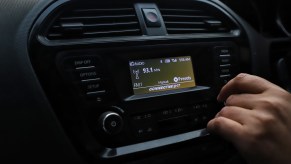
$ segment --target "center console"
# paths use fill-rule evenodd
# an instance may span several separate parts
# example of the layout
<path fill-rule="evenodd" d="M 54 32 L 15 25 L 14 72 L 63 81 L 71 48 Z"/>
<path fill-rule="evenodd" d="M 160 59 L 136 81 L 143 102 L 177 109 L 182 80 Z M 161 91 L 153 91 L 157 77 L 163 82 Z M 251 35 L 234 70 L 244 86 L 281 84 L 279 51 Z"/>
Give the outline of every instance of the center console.
<path fill-rule="evenodd" d="M 213 118 L 223 105 L 217 102 L 216 98 L 221 88 L 238 73 L 249 71 L 249 54 L 248 43 L 241 25 L 224 9 L 217 3 L 206 1 L 186 1 L 178 6 L 173 2 L 152 2 L 148 3 L 140 2 L 114 2 L 112 6 L 105 2 L 100 4 L 90 1 L 63 1 L 52 4 L 40 17 L 32 31 L 30 39 L 31 60 L 44 90 L 64 128 L 74 144 L 84 156 L 92 155 L 96 159 L 104 161 L 117 159 L 135 154 L 141 155 L 145 153 L 159 151 L 168 151 L 167 147 L 180 146 L 186 143 L 191 142 L 187 147 L 195 146 L 195 150 L 201 154 L 194 157 L 200 158 L 209 152 L 221 153 L 224 149 L 216 149 L 207 138 L 211 137 L 205 128 L 209 120 Z"/>
<path fill-rule="evenodd" d="M 57 55 L 56 64 L 63 80 L 72 90 L 78 103 L 81 108 L 93 106 L 92 113 L 89 119 L 91 131 L 99 138 L 111 146 L 118 145 L 126 145 L 168 136 L 199 129 L 203 129 L 207 123 L 217 112 L 221 108 L 216 101 L 216 97 L 221 87 L 229 81 L 239 70 L 237 46 L 230 42 L 223 42 L 218 44 L 188 44 L 157 46 L 150 46 L 145 48 L 123 49 L 119 49 L 102 52 L 95 50 L 70 51 L 62 52 Z"/>

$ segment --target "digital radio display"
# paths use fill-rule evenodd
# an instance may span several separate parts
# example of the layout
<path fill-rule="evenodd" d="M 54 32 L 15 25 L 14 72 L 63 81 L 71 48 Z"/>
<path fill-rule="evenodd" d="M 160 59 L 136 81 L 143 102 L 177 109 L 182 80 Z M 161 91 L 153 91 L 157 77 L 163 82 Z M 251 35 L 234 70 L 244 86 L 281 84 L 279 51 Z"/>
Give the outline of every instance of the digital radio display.
<path fill-rule="evenodd" d="M 184 56 L 180 57 L 174 57 L 153 59 L 139 60 L 129 61 L 133 90 L 135 95 L 140 94 L 145 94 L 149 93 L 166 91 L 179 89 L 186 88 L 194 87 L 196 86 L 191 56 Z"/>

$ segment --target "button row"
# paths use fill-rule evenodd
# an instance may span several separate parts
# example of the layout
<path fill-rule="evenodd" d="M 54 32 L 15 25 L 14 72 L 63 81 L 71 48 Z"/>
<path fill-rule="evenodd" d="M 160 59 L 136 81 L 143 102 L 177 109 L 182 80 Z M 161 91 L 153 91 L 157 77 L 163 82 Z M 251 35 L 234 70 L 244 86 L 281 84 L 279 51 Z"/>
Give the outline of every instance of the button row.
<path fill-rule="evenodd" d="M 166 133 L 174 132 L 176 131 L 180 131 L 184 129 L 187 130 L 198 128 L 202 128 L 206 126 L 209 121 L 213 116 L 209 114 L 202 114 L 198 115 L 194 114 L 189 114 L 191 115 L 186 115 L 174 118 L 167 119 L 165 120 L 161 120 L 155 123 L 147 124 L 148 125 L 144 124 L 145 125 L 139 124 L 135 125 L 133 129 L 133 133 L 138 137 L 140 138 L 153 137 L 153 136 L 158 134 L 159 135 Z"/>
<path fill-rule="evenodd" d="M 146 126 L 142 127 L 136 128 L 134 130 L 134 134 L 138 137 L 150 137 L 155 134 L 157 133 L 157 129 L 153 126 Z"/>
<path fill-rule="evenodd" d="M 82 56 L 80 57 L 69 57 L 65 58 L 63 63 L 65 70 L 69 75 L 70 73 L 70 79 L 77 87 L 80 91 L 82 96 L 84 96 L 89 100 L 91 100 L 99 103 L 102 102 L 107 92 L 102 74 L 102 71 L 99 65 L 100 62 L 98 58 L 93 56 Z"/>
<path fill-rule="evenodd" d="M 164 132 L 176 130 L 187 129 L 192 129 L 198 126 L 205 126 L 209 119 L 213 117 L 209 114 L 210 110 L 208 110 L 211 106 L 207 103 L 202 103 L 200 104 L 191 105 L 184 107 L 179 107 L 161 110 L 156 112 L 152 112 L 136 115 L 132 117 L 132 122 L 134 134 L 138 137 L 149 137 L 156 134 L 160 132 Z M 172 124 L 175 125 L 176 126 L 172 126 Z"/>
<path fill-rule="evenodd" d="M 197 114 L 202 113 L 206 111 L 209 105 L 205 103 L 206 104 L 197 104 L 189 106 L 184 107 L 180 107 L 169 109 L 162 110 L 159 114 L 160 118 L 161 119 L 165 119 L 173 117 L 175 117 L 183 115 L 192 113 Z"/>
<path fill-rule="evenodd" d="M 196 114 L 205 112 L 209 108 L 209 104 L 205 103 L 201 103 L 203 104 L 197 104 L 184 107 L 166 108 L 168 109 L 161 110 L 157 112 L 147 113 L 145 113 L 133 116 L 132 118 L 134 122 L 147 122 L 148 120 L 157 119 L 165 119 L 179 116 L 187 114 L 194 113 Z"/>
<path fill-rule="evenodd" d="M 225 84 L 231 79 L 232 75 L 232 65 L 233 61 L 232 50 L 230 47 L 216 47 L 215 50 L 218 57 L 219 63 L 219 77 L 224 85 Z"/>

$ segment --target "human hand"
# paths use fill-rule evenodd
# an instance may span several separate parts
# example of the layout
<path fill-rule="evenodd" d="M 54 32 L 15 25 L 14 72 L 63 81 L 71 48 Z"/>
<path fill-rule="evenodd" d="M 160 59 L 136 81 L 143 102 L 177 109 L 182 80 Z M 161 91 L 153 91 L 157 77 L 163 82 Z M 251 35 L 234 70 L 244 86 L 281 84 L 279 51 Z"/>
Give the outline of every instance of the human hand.
<path fill-rule="evenodd" d="M 227 140 L 234 144 L 234 145 L 249 164 L 280 164 L 291 163 L 291 94 L 266 80 L 256 76 L 245 74 L 239 74 L 239 75 L 227 83 L 222 89 L 217 98 L 221 102 L 225 101 L 225 107 L 208 123 L 207 128 L 210 132 L 220 135 Z"/>

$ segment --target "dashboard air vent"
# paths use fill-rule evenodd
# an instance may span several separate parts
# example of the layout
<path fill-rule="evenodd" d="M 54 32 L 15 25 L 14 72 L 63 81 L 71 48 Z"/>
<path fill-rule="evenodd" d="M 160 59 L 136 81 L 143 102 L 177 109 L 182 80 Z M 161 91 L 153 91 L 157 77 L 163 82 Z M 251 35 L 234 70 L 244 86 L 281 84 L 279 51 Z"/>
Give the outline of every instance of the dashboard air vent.
<path fill-rule="evenodd" d="M 107 37 L 130 36 L 141 35 L 140 27 L 135 11 L 133 7 L 108 7 L 104 7 L 102 6 L 98 8 L 90 7 L 75 7 L 60 14 L 55 20 L 52 24 L 47 31 L 45 35 L 49 40 L 55 40 L 78 39 L 94 38 Z"/>
<path fill-rule="evenodd" d="M 225 33 L 230 32 L 230 28 L 226 25 L 224 21 L 212 13 L 206 11 L 201 9 L 193 8 L 160 8 L 161 13 L 163 17 L 167 30 L 168 34 L 181 34 L 202 33 Z"/>

